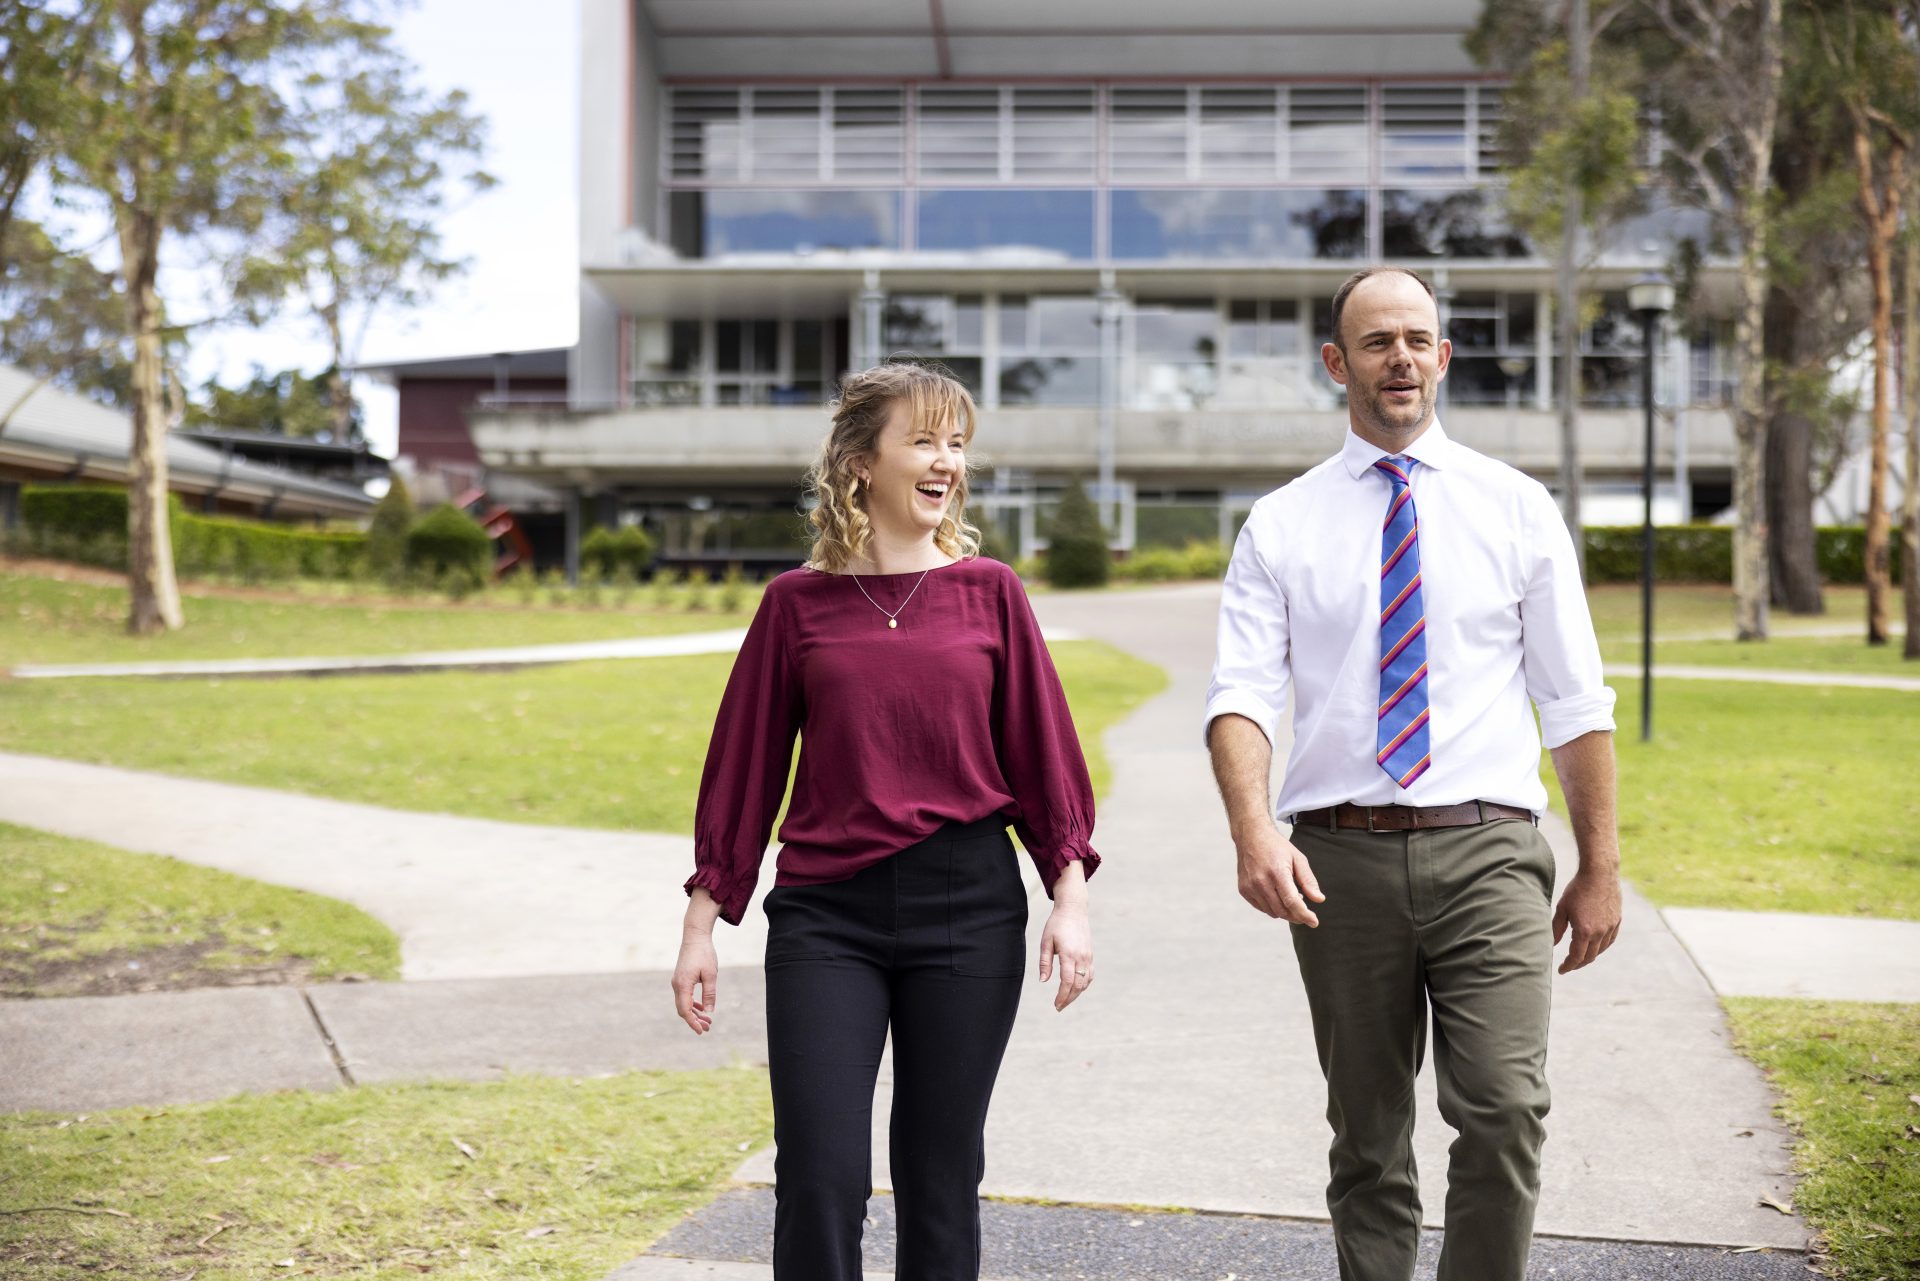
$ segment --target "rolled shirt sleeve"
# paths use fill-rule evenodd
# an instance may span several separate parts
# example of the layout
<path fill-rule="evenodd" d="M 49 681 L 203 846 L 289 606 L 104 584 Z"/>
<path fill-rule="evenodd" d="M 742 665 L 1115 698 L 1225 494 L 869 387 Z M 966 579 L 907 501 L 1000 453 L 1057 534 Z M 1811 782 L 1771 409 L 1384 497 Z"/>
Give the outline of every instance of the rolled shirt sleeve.
<path fill-rule="evenodd" d="M 1270 743 L 1275 741 L 1287 700 L 1289 676 L 1289 626 L 1285 599 L 1259 540 L 1262 512 L 1257 507 L 1238 535 L 1223 587 L 1217 633 L 1217 649 L 1203 727 L 1203 741 L 1216 717 L 1228 714 L 1240 714 L 1258 725 Z"/>
<path fill-rule="evenodd" d="M 1543 746 L 1551 750 L 1595 730 L 1613 731 L 1616 693 L 1605 685 L 1603 668 L 1571 536 L 1549 492 L 1535 485 L 1528 495 L 1527 522 L 1531 565 L 1521 611 L 1524 678 L 1527 692 L 1538 710 Z"/>

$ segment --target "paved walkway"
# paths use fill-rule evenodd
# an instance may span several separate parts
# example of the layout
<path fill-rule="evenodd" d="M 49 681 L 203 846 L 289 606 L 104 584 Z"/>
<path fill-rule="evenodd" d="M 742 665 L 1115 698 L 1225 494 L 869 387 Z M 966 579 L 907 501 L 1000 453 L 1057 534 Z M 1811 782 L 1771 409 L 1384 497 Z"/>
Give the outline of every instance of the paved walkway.
<path fill-rule="evenodd" d="M 0 754 L 0 819 L 189 859 L 354 900 L 401 931 L 407 978 L 444 980 L 0 1003 L 0 1107 L 88 1108 L 218 1096 L 237 1090 L 525 1070 L 580 1072 L 763 1059 L 757 912 L 747 928 L 722 932 L 722 1011 L 715 1036 L 695 1040 L 674 1024 L 665 991 L 682 905 L 677 888 L 690 854 L 685 838 L 539 828 L 391 811 L 251 789 Z M 1115 776 L 1099 841 L 1111 858 L 1095 885 L 1100 988 L 1062 1016 L 1033 984 L 996 1098 L 987 1192 L 1095 1204 L 1154 1204 L 1311 1220 L 1323 1218 L 1325 1127 L 1319 1078 L 1285 929 L 1247 909 L 1233 892 L 1232 857 L 1198 733 L 1218 587 L 1035 598 L 1048 628 L 1108 638 L 1168 669 L 1173 686 L 1108 735 Z M 1539 1227 L 1544 1234 L 1660 1242 L 1798 1247 L 1803 1225 L 1757 1205 L 1761 1195 L 1789 1199 L 1787 1146 L 1757 1071 L 1731 1051 L 1708 977 L 1735 991 L 1758 962 L 1716 959 L 1714 937 L 1748 937 L 1677 913 L 1664 918 L 1634 894 L 1622 940 L 1596 967 L 1558 981 L 1552 1072 L 1556 1093 Z M 1430 1219 L 1441 1205 L 1445 1137 L 1426 1085 L 1418 1148 Z M 1909 937 L 1897 931 L 1868 941 L 1877 963 Z M 1572 854 L 1564 825 L 1548 825 L 1565 867 Z M 764 1178 L 771 1164 L 764 1153 L 747 1162 L 744 1178 Z M 1769 965 L 1802 946 L 1771 941 Z M 1887 968 L 1844 960 L 1833 974 Z M 876 1177 L 885 1185 L 885 1141 L 876 1147 Z"/>
<path fill-rule="evenodd" d="M 1911 677 L 1801 670 L 1749 668 L 1726 666 L 1672 665 L 1655 663 L 1653 673 L 1656 679 L 1748 682 L 1806 686 L 1845 687 L 1920 692 L 1920 677 Z M 1642 673 L 1639 663 L 1611 663 L 1604 666 L 1606 676 L 1637 677 Z"/>
<path fill-rule="evenodd" d="M 21 679 L 129 677 L 168 678 L 370 674 L 455 669 L 496 669 L 586 661 L 732 653 L 738 650 L 746 634 L 744 628 L 717 631 L 526 646 L 366 656 L 193 660 L 159 662 L 25 665 L 11 669 L 9 675 Z M 1070 635 L 1048 630 L 1048 641 L 1075 639 Z"/>

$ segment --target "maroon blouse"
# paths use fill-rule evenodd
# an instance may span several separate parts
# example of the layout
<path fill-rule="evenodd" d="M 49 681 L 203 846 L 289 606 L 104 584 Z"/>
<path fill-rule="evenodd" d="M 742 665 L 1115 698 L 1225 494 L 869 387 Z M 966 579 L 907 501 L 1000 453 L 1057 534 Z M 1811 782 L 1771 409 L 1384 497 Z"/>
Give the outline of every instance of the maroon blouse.
<path fill-rule="evenodd" d="M 808 885 L 844 880 L 955 822 L 968 823 L 1003 813 L 1012 822 L 1049 892 L 1066 864 L 1078 858 L 1090 876 L 1100 861 L 1088 842 L 1095 819 L 1090 781 L 1063 692 L 1020 579 L 1001 562 L 979 557 L 920 573 L 854 577 L 799 568 L 770 582 L 730 674 L 705 763 L 695 821 L 695 872 L 685 887 L 706 886 L 729 923 L 739 924 L 754 889 L 768 834 L 785 792 L 796 731 L 803 741 L 790 804 L 780 829 L 777 884 Z M 880 607 L 899 613 L 895 630 Z"/>

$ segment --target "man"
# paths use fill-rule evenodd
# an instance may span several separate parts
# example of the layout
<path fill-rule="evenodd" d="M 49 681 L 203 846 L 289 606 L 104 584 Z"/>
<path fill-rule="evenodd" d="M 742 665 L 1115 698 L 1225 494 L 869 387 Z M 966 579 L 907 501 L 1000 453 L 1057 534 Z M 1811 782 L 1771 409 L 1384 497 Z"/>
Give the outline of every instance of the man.
<path fill-rule="evenodd" d="M 1380 268 L 1357 272 L 1336 293 L 1323 364 L 1347 393 L 1349 430 L 1340 453 L 1258 502 L 1239 536 L 1224 587 L 1206 734 L 1237 851 L 1240 894 L 1267 915 L 1288 921 L 1309 1004 L 1334 1133 L 1328 1201 L 1345 1281 L 1404 1281 L 1412 1275 L 1422 1214 L 1411 1146 L 1414 1079 L 1424 1053 L 1430 1006 L 1440 1112 L 1460 1136 L 1452 1145 L 1439 1281 L 1520 1281 L 1528 1255 L 1548 1094 L 1544 1074 L 1554 946 L 1569 928 L 1573 938 L 1561 974 L 1586 966 L 1612 943 L 1620 919 L 1611 708 L 1569 533 L 1542 485 L 1449 439 L 1433 414 L 1450 358 L 1430 286 L 1411 270 Z M 1547 799 L 1537 771 L 1542 740 L 1551 751 L 1578 841 L 1581 865 L 1550 915 L 1554 860 L 1536 825 Z M 1291 691 L 1294 741 L 1277 803 L 1267 806 L 1271 744 Z"/>

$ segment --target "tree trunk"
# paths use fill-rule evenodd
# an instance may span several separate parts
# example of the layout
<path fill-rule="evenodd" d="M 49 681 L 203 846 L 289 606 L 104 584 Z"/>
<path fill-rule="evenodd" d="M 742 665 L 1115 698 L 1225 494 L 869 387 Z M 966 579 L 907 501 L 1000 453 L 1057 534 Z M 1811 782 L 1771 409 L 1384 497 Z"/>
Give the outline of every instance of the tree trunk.
<path fill-rule="evenodd" d="M 1868 645 L 1885 645 L 1889 639 L 1888 596 L 1890 588 L 1890 522 L 1885 498 L 1889 456 L 1892 301 L 1891 256 L 1897 225 L 1902 176 L 1898 143 L 1889 149 L 1889 181 L 1883 194 L 1875 189 L 1868 122 L 1861 118 L 1856 124 L 1853 143 L 1861 187 L 1860 199 L 1868 227 L 1868 257 L 1872 291 L 1873 389 L 1868 507 L 1864 541 Z"/>
<path fill-rule="evenodd" d="M 184 622 L 171 551 L 160 339 L 160 305 L 156 284 L 161 224 L 150 211 L 123 207 L 117 215 L 134 353 L 131 394 L 133 404 L 128 503 L 129 632 L 140 636 L 180 628 Z"/>
<path fill-rule="evenodd" d="M 1760 22 L 1761 73 L 1767 84 L 1758 104 L 1758 117 L 1741 136 L 1747 152 L 1738 210 L 1741 245 L 1739 272 L 1740 304 L 1736 319 L 1736 340 L 1740 357 L 1735 408 L 1736 460 L 1734 486 L 1737 521 L 1733 536 L 1733 569 L 1735 636 L 1741 641 L 1766 639 L 1768 628 L 1768 514 L 1766 506 L 1765 308 L 1767 297 L 1767 202 L 1782 64 L 1781 34 L 1783 0 L 1767 0 Z"/>
<path fill-rule="evenodd" d="M 1775 388 L 1768 388 L 1766 399 L 1770 414 L 1766 437 L 1765 496 L 1769 527 L 1770 603 L 1795 614 L 1810 615 L 1825 613 L 1817 559 L 1813 515 L 1812 452 L 1813 422 Z M 1802 363 L 1804 317 L 1796 300 L 1788 290 L 1770 286 L 1766 309 L 1764 342 L 1770 370 L 1793 371 Z"/>
<path fill-rule="evenodd" d="M 329 337 L 333 359 L 328 375 L 328 391 L 334 443 L 343 444 L 350 442 L 352 422 L 353 403 L 349 381 L 345 369 L 344 343 L 338 302 L 321 310 L 321 316 Z"/>
<path fill-rule="evenodd" d="M 1920 660 L 1920 333 L 1916 333 L 1916 312 L 1920 310 L 1920 239 L 1909 232 L 1905 249 L 1903 292 L 1902 347 L 1902 382 L 1906 452 L 1903 510 L 1903 572 L 1905 633 L 1903 658 Z"/>
<path fill-rule="evenodd" d="M 1587 578 L 1582 508 L 1582 475 L 1578 436 L 1578 411 L 1581 377 L 1578 272 L 1580 237 L 1584 219 L 1583 192 L 1576 180 L 1570 180 L 1566 196 L 1555 305 L 1560 440 L 1559 481 L 1562 515 L 1571 535 L 1582 580 Z M 1571 89 L 1576 108 L 1586 96 L 1589 73 L 1589 25 L 1587 0 L 1573 0 L 1568 15 Z"/>

